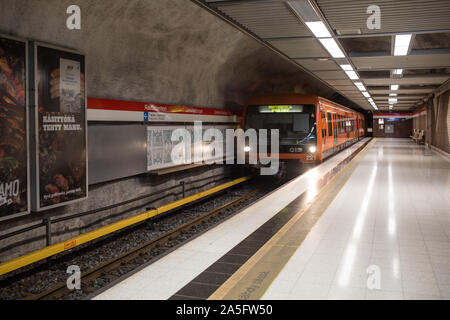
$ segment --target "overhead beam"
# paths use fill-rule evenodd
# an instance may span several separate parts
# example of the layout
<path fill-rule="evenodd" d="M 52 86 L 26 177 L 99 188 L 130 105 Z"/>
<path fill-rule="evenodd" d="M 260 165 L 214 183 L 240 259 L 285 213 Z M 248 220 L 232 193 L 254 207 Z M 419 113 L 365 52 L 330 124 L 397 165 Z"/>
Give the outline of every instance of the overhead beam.
<path fill-rule="evenodd" d="M 432 69 L 449 68 L 450 53 L 442 53 L 440 54 L 427 54 L 421 55 L 399 56 L 375 56 L 353 57 L 351 59 L 355 65 L 358 71 L 366 71 L 384 69 L 399 69 L 397 68 L 406 69 Z"/>

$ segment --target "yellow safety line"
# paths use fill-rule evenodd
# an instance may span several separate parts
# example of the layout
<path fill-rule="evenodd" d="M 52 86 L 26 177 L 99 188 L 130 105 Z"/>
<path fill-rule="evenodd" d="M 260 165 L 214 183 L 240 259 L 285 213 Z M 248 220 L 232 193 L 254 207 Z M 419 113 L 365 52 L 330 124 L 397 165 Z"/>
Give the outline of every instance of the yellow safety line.
<path fill-rule="evenodd" d="M 0 265 L 0 275 L 2 275 L 44 259 L 91 241 L 138 223 L 187 204 L 236 185 L 249 180 L 251 177 L 243 177 L 188 197 L 162 206 L 156 209 L 151 210 L 133 217 L 129 218 L 123 220 L 98 229 L 73 238 L 69 240 L 38 250 L 14 259 L 1 264 Z"/>
<path fill-rule="evenodd" d="M 366 150 L 375 140 L 374 138 L 350 161 L 318 192 L 312 201 L 311 201 L 293 217 L 264 245 L 243 265 L 221 286 L 207 299 L 210 300 L 223 300 L 239 283 L 257 264 L 268 253 L 271 248 L 275 246 L 278 242 L 291 228 L 312 205 L 317 198 L 327 190 L 334 180 L 343 173 L 348 166 L 361 156 Z"/>

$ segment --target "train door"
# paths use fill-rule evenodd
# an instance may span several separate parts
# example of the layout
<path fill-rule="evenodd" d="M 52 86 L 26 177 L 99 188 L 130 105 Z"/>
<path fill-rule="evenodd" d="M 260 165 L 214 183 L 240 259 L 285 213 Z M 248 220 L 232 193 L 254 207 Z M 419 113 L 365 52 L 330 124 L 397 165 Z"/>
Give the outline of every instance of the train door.
<path fill-rule="evenodd" d="M 326 149 L 327 133 L 327 121 L 326 114 L 323 108 L 322 107 L 320 112 L 321 114 L 321 124 L 322 142 L 322 150 L 324 150 Z"/>
<path fill-rule="evenodd" d="M 328 129 L 327 144 L 327 149 L 328 149 L 332 146 L 333 142 L 333 121 L 332 114 L 329 112 L 327 112 L 327 122 L 328 126 L 327 131 Z"/>
<path fill-rule="evenodd" d="M 338 122 L 337 115 L 335 112 L 333 115 L 333 120 L 334 126 L 333 124 L 334 134 L 334 146 L 337 146 L 338 144 L 338 132 L 339 128 L 338 127 Z"/>
<path fill-rule="evenodd" d="M 361 125 L 360 121 L 359 116 L 357 116 L 356 121 L 357 128 L 357 132 L 356 136 L 358 139 L 358 141 L 361 134 Z"/>

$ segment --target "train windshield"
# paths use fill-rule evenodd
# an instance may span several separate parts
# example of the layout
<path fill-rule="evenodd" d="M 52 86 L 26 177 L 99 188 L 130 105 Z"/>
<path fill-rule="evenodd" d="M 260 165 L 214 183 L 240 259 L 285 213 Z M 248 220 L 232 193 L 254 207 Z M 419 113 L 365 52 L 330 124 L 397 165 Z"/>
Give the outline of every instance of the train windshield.
<path fill-rule="evenodd" d="M 279 129 L 281 141 L 288 139 L 294 139 L 315 138 L 315 126 L 316 122 L 315 105 L 264 105 L 262 106 L 250 106 L 247 108 L 246 123 L 246 129 Z"/>

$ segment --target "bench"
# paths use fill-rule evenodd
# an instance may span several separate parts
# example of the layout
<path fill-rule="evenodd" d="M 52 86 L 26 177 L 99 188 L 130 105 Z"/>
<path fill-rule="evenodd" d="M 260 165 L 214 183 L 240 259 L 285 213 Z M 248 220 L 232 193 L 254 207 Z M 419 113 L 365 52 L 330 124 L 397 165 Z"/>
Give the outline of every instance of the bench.
<path fill-rule="evenodd" d="M 422 144 L 423 142 L 424 134 L 424 130 L 415 130 L 415 133 L 414 131 L 413 136 L 409 136 L 413 139 L 414 142 L 418 144 Z"/>

